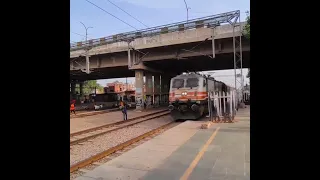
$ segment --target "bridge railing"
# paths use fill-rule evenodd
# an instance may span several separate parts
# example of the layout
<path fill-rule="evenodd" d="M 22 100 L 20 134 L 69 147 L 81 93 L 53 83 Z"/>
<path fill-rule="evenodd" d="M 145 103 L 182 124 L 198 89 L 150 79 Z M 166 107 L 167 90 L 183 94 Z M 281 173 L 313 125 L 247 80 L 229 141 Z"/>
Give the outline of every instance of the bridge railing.
<path fill-rule="evenodd" d="M 85 42 L 78 42 L 70 44 L 70 51 L 73 51 L 85 48 L 86 47 L 94 47 L 112 43 L 133 40 L 139 38 L 147 37 L 151 37 L 156 35 L 169 33 L 179 31 L 183 31 L 203 27 L 209 28 L 219 26 L 225 23 L 231 23 L 232 19 L 239 18 L 240 14 L 239 10 L 233 11 L 225 13 L 194 19 L 188 21 L 184 21 L 176 23 L 159 26 L 154 27 L 125 33 L 121 33 L 116 35 L 109 36 L 96 39 L 92 39 Z"/>

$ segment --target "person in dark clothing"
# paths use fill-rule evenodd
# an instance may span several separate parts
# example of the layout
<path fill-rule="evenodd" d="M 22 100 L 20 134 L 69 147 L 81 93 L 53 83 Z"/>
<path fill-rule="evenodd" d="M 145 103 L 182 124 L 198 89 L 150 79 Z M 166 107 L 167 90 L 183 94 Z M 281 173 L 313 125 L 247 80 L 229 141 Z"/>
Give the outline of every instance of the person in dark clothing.
<path fill-rule="evenodd" d="M 217 108 L 215 106 L 213 100 L 212 103 L 212 117 L 216 117 L 217 115 Z"/>
<path fill-rule="evenodd" d="M 211 113 L 212 117 L 212 121 L 215 120 L 213 121 L 217 121 L 217 118 L 219 118 L 217 113 L 217 109 L 214 104 L 214 101 L 212 101 L 211 103 L 211 107 L 212 113 L 211 111 L 212 115 Z"/>
<path fill-rule="evenodd" d="M 128 120 L 127 117 L 127 105 L 123 100 L 122 102 L 121 100 L 120 105 L 123 115 L 124 120 Z"/>

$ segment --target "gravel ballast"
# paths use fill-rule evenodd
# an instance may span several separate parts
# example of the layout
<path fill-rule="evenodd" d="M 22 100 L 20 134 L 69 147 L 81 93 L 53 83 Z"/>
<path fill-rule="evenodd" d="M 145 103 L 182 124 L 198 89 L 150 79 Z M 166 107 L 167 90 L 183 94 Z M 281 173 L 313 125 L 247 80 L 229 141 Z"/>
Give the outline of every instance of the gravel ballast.
<path fill-rule="evenodd" d="M 170 116 L 167 115 L 162 117 L 147 121 L 122 129 L 103 135 L 82 143 L 82 145 L 75 145 L 71 146 L 70 153 L 70 165 L 72 165 L 104 151 L 136 137 L 173 121 Z"/>

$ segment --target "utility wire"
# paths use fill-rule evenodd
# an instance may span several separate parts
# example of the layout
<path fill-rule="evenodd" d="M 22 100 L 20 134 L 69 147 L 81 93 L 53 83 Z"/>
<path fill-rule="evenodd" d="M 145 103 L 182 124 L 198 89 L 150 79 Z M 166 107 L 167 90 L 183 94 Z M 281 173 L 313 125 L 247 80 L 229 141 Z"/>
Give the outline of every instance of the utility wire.
<path fill-rule="evenodd" d="M 88 0 L 85 0 L 89 3 L 93 5 L 101 10 L 117 19 L 131 27 L 138 31 L 138 29 L 126 22 L 122 20 L 114 15 L 110 13 L 104 9 Z M 148 28 L 148 26 L 147 25 L 143 23 L 139 20 L 126 11 L 121 8 L 120 7 L 109 0 L 106 0 L 110 3 L 121 10 L 122 11 L 134 19 Z M 151 38 L 157 40 L 158 42 L 158 40 L 151 36 Z M 163 44 L 160 40 L 159 43 L 163 45 Z M 188 12 L 188 8 L 186 4 L 186 6 Z M 188 20 L 188 17 L 187 18 Z M 170 43 L 170 40 L 169 41 Z"/>
<path fill-rule="evenodd" d="M 74 32 L 71 31 L 71 33 L 81 36 L 85 37 L 87 36 Z"/>
<path fill-rule="evenodd" d="M 148 26 L 133 16 L 126 11 L 121 8 L 109 0 L 107 0 L 107 1 L 122 11 L 137 21 L 143 25 L 148 28 Z"/>
<path fill-rule="evenodd" d="M 86 36 L 75 32 L 71 31 L 71 33 L 81 36 L 85 38 Z M 88 38 L 90 37 L 91 38 L 89 35 Z"/>
<path fill-rule="evenodd" d="M 140 23 L 146 27 L 149 28 L 149 26 L 147 26 L 147 25 L 143 23 L 132 15 L 126 11 L 121 8 L 120 7 L 109 0 L 106 0 L 109 2 L 113 5 L 118 8 L 125 13 Z M 161 44 L 163 45 L 164 44 L 160 41 L 157 41 L 159 40 L 154 38 L 156 37 L 151 36 L 150 38 L 154 39 L 155 40 Z M 145 53 L 140 52 L 140 53 L 145 54 Z M 133 48 L 132 45 L 131 47 Z M 170 40 L 169 41 L 170 43 Z"/>
<path fill-rule="evenodd" d="M 128 23 L 124 21 L 112 14 L 102 8 L 88 0 L 86 0 L 87 2 L 93 5 L 106 13 L 110 15 L 124 23 L 133 28 L 136 30 L 138 30 L 138 29 Z"/>

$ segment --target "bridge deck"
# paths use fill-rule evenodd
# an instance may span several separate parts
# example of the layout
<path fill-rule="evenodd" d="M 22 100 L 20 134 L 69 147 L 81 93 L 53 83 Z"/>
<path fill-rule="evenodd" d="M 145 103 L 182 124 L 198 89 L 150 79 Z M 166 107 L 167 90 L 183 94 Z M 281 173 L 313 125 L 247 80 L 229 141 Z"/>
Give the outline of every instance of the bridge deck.
<path fill-rule="evenodd" d="M 187 121 L 142 144 L 118 157 L 100 166 L 78 178 L 75 180 L 91 180 L 95 179 L 112 180 L 120 179 L 123 180 L 165 180 L 184 179 L 197 180 L 208 179 L 206 180 L 219 179 L 250 179 L 250 144 L 249 137 L 250 129 L 249 108 L 239 110 L 237 117 L 238 122 L 234 123 L 214 124 L 210 129 L 199 129 L 201 122 Z"/>

